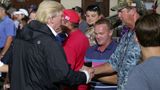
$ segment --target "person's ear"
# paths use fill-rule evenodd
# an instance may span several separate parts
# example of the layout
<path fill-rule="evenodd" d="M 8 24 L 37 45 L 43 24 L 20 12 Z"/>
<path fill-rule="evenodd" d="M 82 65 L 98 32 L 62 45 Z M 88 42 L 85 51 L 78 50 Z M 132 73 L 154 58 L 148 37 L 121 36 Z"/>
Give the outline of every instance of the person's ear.
<path fill-rule="evenodd" d="M 137 36 L 135 34 L 134 39 L 137 43 L 139 43 Z"/>
<path fill-rule="evenodd" d="M 53 26 L 55 24 L 54 19 L 54 17 L 49 17 L 47 20 L 47 24 L 51 26 Z"/>
<path fill-rule="evenodd" d="M 48 18 L 47 20 L 47 24 L 50 24 L 51 22 L 51 18 Z"/>
<path fill-rule="evenodd" d="M 134 9 L 133 7 L 129 12 L 130 15 L 134 15 L 136 11 L 135 7 Z"/>
<path fill-rule="evenodd" d="M 112 36 L 113 32 L 113 30 L 110 30 L 110 31 L 109 35 Z"/>

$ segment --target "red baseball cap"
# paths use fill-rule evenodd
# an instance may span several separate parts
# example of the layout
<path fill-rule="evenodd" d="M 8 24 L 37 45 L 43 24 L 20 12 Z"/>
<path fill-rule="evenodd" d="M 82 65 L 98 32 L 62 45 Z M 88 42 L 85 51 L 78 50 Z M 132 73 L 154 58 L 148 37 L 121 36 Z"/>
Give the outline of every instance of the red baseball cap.
<path fill-rule="evenodd" d="M 70 9 L 66 9 L 63 11 L 64 19 L 65 19 L 73 23 L 79 23 L 80 19 L 78 13 L 75 11 Z"/>

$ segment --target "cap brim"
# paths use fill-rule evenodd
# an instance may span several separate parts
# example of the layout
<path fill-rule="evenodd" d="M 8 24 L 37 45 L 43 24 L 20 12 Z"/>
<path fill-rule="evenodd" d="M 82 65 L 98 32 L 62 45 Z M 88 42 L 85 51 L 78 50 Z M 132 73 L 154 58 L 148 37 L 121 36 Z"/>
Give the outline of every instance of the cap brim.
<path fill-rule="evenodd" d="M 118 11 L 128 6 L 128 4 L 126 3 L 122 3 L 120 4 L 115 6 L 110 9 L 113 11 Z"/>
<path fill-rule="evenodd" d="M 15 14 L 13 15 L 20 14 L 24 14 L 22 12 L 18 11 L 17 11 L 13 13 Z"/>
<path fill-rule="evenodd" d="M 114 11 L 118 11 L 119 7 L 115 6 L 116 7 L 112 7 L 111 10 Z"/>
<path fill-rule="evenodd" d="M 118 11 L 126 7 L 127 6 L 120 7 L 116 6 L 118 7 L 112 7 L 111 10 L 114 11 Z"/>

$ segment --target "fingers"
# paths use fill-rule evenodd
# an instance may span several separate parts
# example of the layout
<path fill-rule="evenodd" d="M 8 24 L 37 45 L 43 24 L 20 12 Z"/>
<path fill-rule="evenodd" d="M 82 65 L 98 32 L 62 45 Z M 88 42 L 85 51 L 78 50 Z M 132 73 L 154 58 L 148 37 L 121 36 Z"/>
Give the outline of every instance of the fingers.
<path fill-rule="evenodd" d="M 94 72 L 95 72 L 94 68 L 85 66 L 84 66 L 80 69 L 83 70 L 84 70 L 88 72 L 89 76 L 89 83 L 91 81 L 94 76 Z"/>

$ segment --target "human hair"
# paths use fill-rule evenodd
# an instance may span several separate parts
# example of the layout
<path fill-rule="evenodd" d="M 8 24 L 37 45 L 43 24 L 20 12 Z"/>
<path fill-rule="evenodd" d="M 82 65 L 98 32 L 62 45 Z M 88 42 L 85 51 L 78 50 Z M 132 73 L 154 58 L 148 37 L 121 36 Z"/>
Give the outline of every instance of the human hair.
<path fill-rule="evenodd" d="M 156 46 L 160 46 L 160 15 L 158 14 L 152 14 L 154 13 L 150 14 L 144 16 L 137 20 L 136 24 L 135 25 L 136 35 L 139 42 L 143 47 L 149 47 Z"/>
<path fill-rule="evenodd" d="M 30 13 L 36 13 L 37 11 L 37 9 L 33 9 Z"/>
<path fill-rule="evenodd" d="M 89 5 L 86 9 L 86 11 L 84 12 L 91 11 L 99 13 L 97 14 L 100 15 L 102 14 L 100 7 L 97 5 Z"/>
<path fill-rule="evenodd" d="M 0 4 L 0 8 L 5 9 L 3 10 L 7 10 L 7 8 L 4 4 Z"/>
<path fill-rule="evenodd" d="M 73 7 L 72 10 L 74 10 L 79 13 L 81 14 L 81 16 L 84 14 L 83 9 L 81 7 L 77 6 Z"/>
<path fill-rule="evenodd" d="M 74 28 L 78 28 L 79 24 L 77 23 L 73 23 L 71 22 L 72 27 Z"/>
<path fill-rule="evenodd" d="M 32 11 L 37 11 L 37 5 L 33 4 L 32 4 L 28 6 L 28 10 L 30 14 Z"/>
<path fill-rule="evenodd" d="M 25 22 L 28 22 L 29 18 L 29 17 L 24 15 L 24 16 L 21 20 Z"/>
<path fill-rule="evenodd" d="M 106 24 L 109 29 L 112 30 L 113 28 L 113 26 L 110 20 L 108 19 L 102 18 L 98 20 L 95 24 L 95 26 L 98 25 L 102 24 Z"/>
<path fill-rule="evenodd" d="M 8 7 L 6 5 L 2 4 L 0 4 L 0 8 L 5 11 L 5 14 L 9 14 L 7 13 Z"/>
<path fill-rule="evenodd" d="M 143 16 L 149 13 L 148 11 L 143 8 L 141 8 L 137 6 L 136 7 L 130 6 L 126 6 L 128 7 L 124 7 L 129 11 L 135 9 L 135 10 L 137 13 L 138 14 L 141 16 Z"/>
<path fill-rule="evenodd" d="M 56 17 L 64 8 L 63 5 L 55 1 L 48 0 L 44 0 L 46 1 L 41 2 L 38 8 L 36 15 L 36 20 L 40 21 L 42 23 L 47 23 L 48 19 L 48 18 L 52 17 Z"/>

